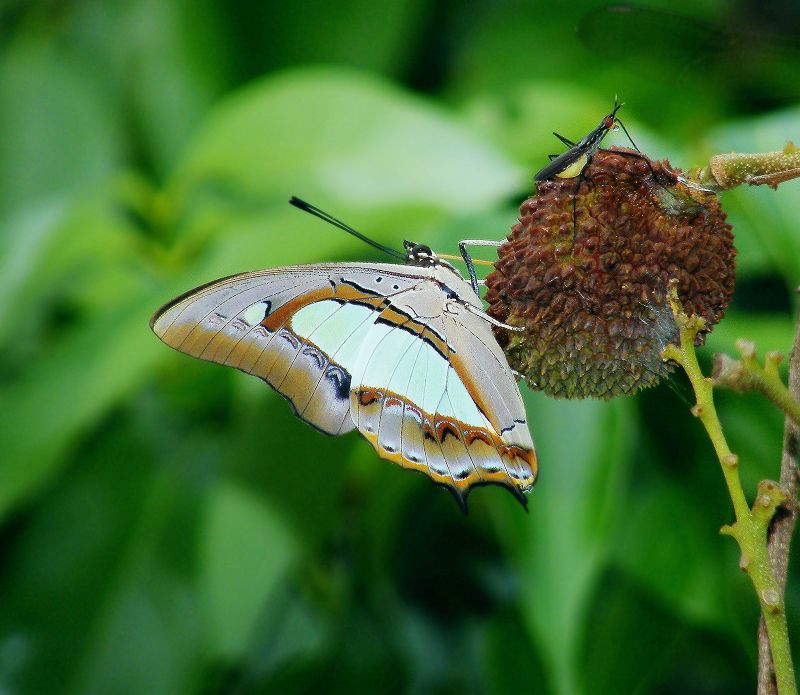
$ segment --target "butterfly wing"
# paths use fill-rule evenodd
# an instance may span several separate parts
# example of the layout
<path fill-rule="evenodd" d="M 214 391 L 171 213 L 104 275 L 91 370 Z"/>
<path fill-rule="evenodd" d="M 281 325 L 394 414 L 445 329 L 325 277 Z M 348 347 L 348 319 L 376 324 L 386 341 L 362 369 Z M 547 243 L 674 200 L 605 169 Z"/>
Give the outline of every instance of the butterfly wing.
<path fill-rule="evenodd" d="M 374 318 L 374 311 L 386 300 L 376 287 L 366 289 L 347 282 L 346 274 L 353 270 L 367 282 L 381 276 L 379 264 L 369 269 L 341 264 L 336 266 L 312 265 L 281 268 L 231 276 L 197 288 L 171 301 L 156 312 L 150 323 L 155 334 L 170 347 L 198 358 L 234 367 L 264 380 L 285 396 L 299 417 L 324 433 L 336 435 L 352 430 L 354 425 L 349 415 L 350 364 L 358 350 L 362 334 Z M 412 286 L 417 278 L 396 278 L 391 285 L 400 287 Z"/>
<path fill-rule="evenodd" d="M 452 315 L 445 310 L 451 303 L 430 269 L 383 264 L 338 264 L 297 266 L 236 275 L 204 285 L 173 300 L 157 311 L 150 324 L 157 336 L 173 348 L 199 358 L 231 366 L 261 378 L 287 398 L 297 416 L 326 434 L 338 435 L 357 427 L 384 458 L 421 471 L 464 496 L 475 483 L 500 483 L 517 492 L 528 490 L 535 476 L 536 461 L 519 392 L 504 356 L 485 321 L 465 312 Z M 459 282 L 459 292 L 471 295 L 470 287 L 453 273 L 449 283 Z"/>
<path fill-rule="evenodd" d="M 469 286 L 451 272 L 445 283 L 432 278 L 392 297 L 365 336 L 352 377 L 351 414 L 357 428 L 372 444 L 379 455 L 405 467 L 423 471 L 439 483 L 448 486 L 463 500 L 474 485 L 494 483 L 506 486 L 519 497 L 533 485 L 538 467 L 519 389 L 506 360 L 487 322 L 464 308 L 465 301 L 478 309 L 482 307 Z"/>

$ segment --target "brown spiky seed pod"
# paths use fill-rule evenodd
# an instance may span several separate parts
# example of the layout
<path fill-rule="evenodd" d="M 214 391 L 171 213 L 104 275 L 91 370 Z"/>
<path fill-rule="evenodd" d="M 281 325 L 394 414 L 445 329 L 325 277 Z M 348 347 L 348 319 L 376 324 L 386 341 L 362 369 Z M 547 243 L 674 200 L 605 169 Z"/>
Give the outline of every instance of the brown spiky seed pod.
<path fill-rule="evenodd" d="M 710 328 L 721 319 L 733 293 L 735 274 L 733 235 L 715 194 L 687 184 L 668 162 L 653 162 L 632 149 L 598 150 L 580 178 L 540 181 L 537 194 L 522 203 L 519 221 L 498 251 L 499 259 L 486 281 L 489 314 L 501 321 L 527 329 L 517 334 L 499 328 L 495 332 L 511 364 L 531 386 L 554 396 L 572 398 L 594 397 L 608 398 L 656 384 L 671 368 L 660 359 L 665 344 L 677 341 L 677 329 L 665 298 L 669 279 L 678 278 L 679 295 L 687 314 L 700 316 L 708 322 L 696 341 L 701 344 Z"/>

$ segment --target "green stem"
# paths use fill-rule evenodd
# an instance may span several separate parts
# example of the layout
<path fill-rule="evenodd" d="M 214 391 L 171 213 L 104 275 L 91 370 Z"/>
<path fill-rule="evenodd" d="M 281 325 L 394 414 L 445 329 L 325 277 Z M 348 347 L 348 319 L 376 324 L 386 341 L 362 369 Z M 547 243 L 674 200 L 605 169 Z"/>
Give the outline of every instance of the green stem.
<path fill-rule="evenodd" d="M 770 481 L 762 481 L 753 508 L 749 508 L 740 480 L 737 456 L 729 449 L 714 405 L 712 380 L 704 376 L 698 362 L 694 346 L 695 338 L 704 325 L 703 318 L 686 316 L 678 300 L 676 283 L 671 283 L 669 299 L 680 330 L 680 346 L 670 345 L 663 352 L 664 359 L 673 360 L 685 370 L 695 393 L 696 403 L 692 410 L 704 426 L 717 454 L 733 506 L 736 520 L 732 525 L 723 527 L 721 532 L 734 538 L 739 545 L 741 552 L 740 567 L 749 575 L 759 600 L 769 639 L 779 695 L 796 695 L 797 691 L 791 655 L 783 597 L 771 567 L 767 547 L 767 533 L 769 524 L 777 507 L 786 500 L 786 495 L 778 485 Z"/>
<path fill-rule="evenodd" d="M 737 341 L 737 346 L 742 354 L 742 362 L 745 369 L 749 374 L 753 382 L 753 388 L 761 392 L 798 425 L 800 425 L 800 403 L 793 399 L 788 389 L 780 378 L 778 367 L 783 357 L 778 353 L 767 353 L 763 368 L 756 358 L 754 348 L 750 349 L 753 344 L 746 341 Z"/>
<path fill-rule="evenodd" d="M 742 356 L 741 360 L 736 360 L 724 354 L 715 355 L 713 371 L 713 386 L 731 389 L 742 392 L 747 391 L 756 391 L 767 397 L 796 424 L 800 426 L 800 404 L 780 378 L 778 367 L 783 360 L 783 356 L 776 352 L 767 353 L 763 367 L 756 358 L 755 346 L 752 342 L 739 339 L 736 344 Z"/>

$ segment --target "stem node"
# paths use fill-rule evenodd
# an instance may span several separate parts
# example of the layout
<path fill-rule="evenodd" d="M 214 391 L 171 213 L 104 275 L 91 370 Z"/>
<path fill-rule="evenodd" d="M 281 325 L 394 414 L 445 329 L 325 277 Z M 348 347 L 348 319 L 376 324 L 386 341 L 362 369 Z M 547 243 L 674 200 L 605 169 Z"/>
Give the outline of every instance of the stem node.
<path fill-rule="evenodd" d="M 781 601 L 779 592 L 773 588 L 767 588 L 762 591 L 761 594 L 762 603 L 766 606 L 769 611 L 775 613 L 781 610 Z"/>
<path fill-rule="evenodd" d="M 738 466 L 739 459 L 737 455 L 733 453 L 730 453 L 723 456 L 721 460 L 722 465 L 728 468 L 733 469 L 737 468 Z"/>

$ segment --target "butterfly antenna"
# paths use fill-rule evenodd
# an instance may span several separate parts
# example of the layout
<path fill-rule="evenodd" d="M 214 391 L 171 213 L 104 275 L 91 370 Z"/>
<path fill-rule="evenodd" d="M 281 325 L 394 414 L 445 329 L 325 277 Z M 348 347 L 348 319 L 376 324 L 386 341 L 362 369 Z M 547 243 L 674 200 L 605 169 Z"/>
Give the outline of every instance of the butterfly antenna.
<path fill-rule="evenodd" d="M 356 237 L 371 246 L 387 254 L 404 262 L 406 261 L 406 254 L 400 252 L 371 239 L 348 225 L 313 205 L 294 196 L 288 202 L 299 209 L 311 214 Z"/>

